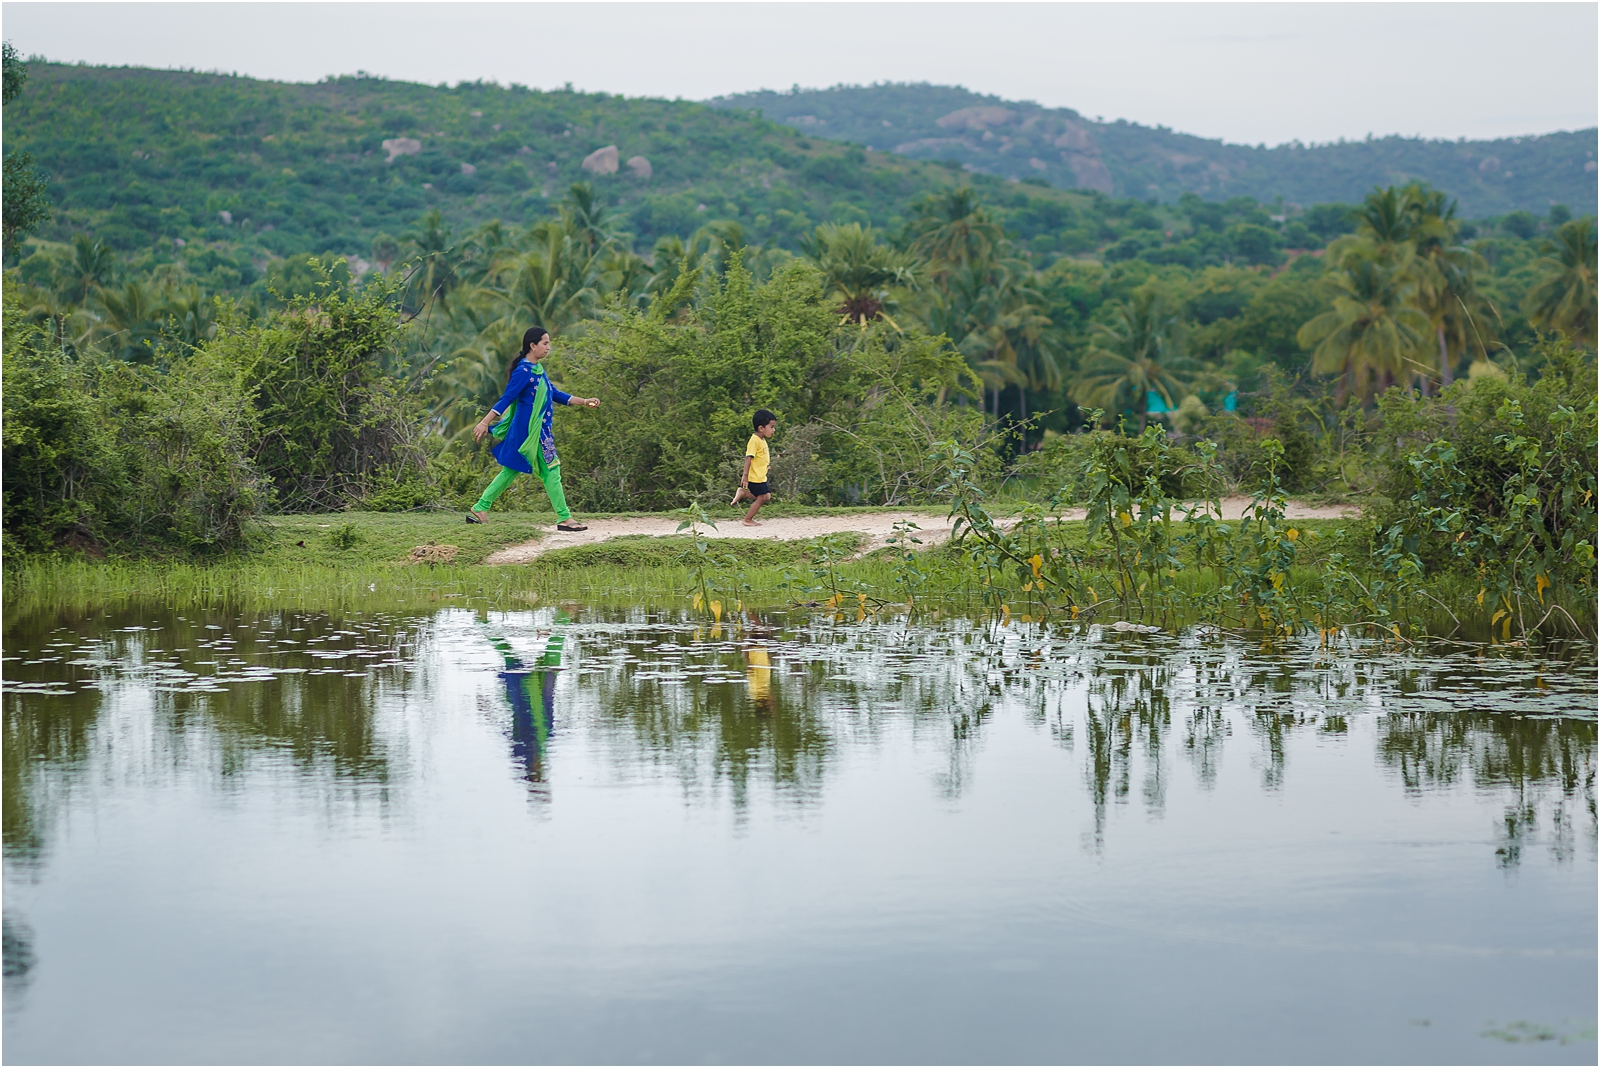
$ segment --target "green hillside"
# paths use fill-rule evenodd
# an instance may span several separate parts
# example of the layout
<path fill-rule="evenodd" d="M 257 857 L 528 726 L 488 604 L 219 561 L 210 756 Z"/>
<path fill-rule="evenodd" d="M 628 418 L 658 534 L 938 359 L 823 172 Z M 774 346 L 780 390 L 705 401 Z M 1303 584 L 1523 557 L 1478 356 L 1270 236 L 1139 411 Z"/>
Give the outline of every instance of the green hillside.
<path fill-rule="evenodd" d="M 6 107 L 5 150 L 29 150 L 50 177 L 56 218 L 38 237 L 60 241 L 83 230 L 123 251 L 176 239 L 251 250 L 235 270 L 266 257 L 329 251 L 370 257 L 375 236 L 400 233 L 433 207 L 457 230 L 492 219 L 518 225 L 551 215 L 553 203 L 574 180 L 592 179 L 605 200 L 622 211 L 638 247 L 645 251 L 662 235 L 685 235 L 713 219 L 739 223 L 746 241 L 792 247 L 799 236 L 826 220 L 890 223 L 915 196 L 968 179 L 950 168 L 804 136 L 776 122 L 690 103 L 477 84 L 441 88 L 355 76 L 304 85 L 194 73 L 32 63 L 26 92 Z M 585 156 L 615 145 L 617 172 L 596 174 L 582 169 Z M 1058 206 L 1085 199 L 1032 187 L 1026 197 Z M 648 161 L 648 172 L 627 162 L 637 157 Z"/>
<path fill-rule="evenodd" d="M 1099 123 L 1072 111 L 977 94 L 958 87 L 917 84 L 885 84 L 785 92 L 762 91 L 724 97 L 710 103 L 734 111 L 752 110 L 816 136 L 869 145 L 917 159 L 950 160 L 978 172 L 1011 178 L 1042 177 L 1060 188 L 1097 189 L 1109 195 L 1174 202 L 1187 191 L 1215 201 L 1245 195 L 1267 204 L 1280 196 L 1290 203 L 1355 202 L 1374 187 L 1421 180 L 1452 191 L 1466 217 L 1480 218 L 1520 210 L 1543 214 L 1559 203 L 1581 213 L 1594 210 L 1596 202 L 1596 129 L 1485 141 L 1444 141 L 1391 137 L 1313 146 L 1293 144 L 1271 148 L 1235 145 L 1127 122 Z"/>

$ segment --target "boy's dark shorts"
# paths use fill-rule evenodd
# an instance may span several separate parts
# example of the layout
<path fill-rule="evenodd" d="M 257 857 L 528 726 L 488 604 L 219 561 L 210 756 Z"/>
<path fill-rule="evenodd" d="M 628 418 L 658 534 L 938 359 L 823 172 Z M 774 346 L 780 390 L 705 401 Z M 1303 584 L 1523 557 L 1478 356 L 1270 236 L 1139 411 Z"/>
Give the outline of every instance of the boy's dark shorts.
<path fill-rule="evenodd" d="M 752 496 L 758 497 L 770 494 L 770 486 L 768 482 L 748 482 L 748 490 Z"/>

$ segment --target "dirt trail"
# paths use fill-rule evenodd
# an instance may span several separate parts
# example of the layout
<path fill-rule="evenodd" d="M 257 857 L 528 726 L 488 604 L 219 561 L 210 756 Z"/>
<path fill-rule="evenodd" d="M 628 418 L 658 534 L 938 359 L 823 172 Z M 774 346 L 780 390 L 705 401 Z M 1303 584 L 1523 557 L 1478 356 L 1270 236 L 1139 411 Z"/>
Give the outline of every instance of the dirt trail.
<path fill-rule="evenodd" d="M 719 521 L 714 531 L 706 531 L 711 537 L 784 540 L 806 540 L 840 532 L 857 532 L 869 538 L 861 551 L 866 553 L 885 545 L 896 521 L 911 520 L 921 529 L 916 534 L 925 549 L 949 538 L 952 522 L 944 512 L 864 512 L 847 514 L 785 517 L 765 519 L 759 527 L 745 527 L 735 516 Z M 587 531 L 571 533 L 556 531 L 553 522 L 541 539 L 499 549 L 484 560 L 485 564 L 496 565 L 525 563 L 553 549 L 598 543 L 623 535 L 668 536 L 677 533 L 679 517 L 665 515 L 589 520 Z M 1359 509 L 1351 506 L 1316 506 L 1290 502 L 1286 517 L 1293 519 L 1333 519 L 1356 515 Z M 1238 519 L 1250 500 L 1235 496 L 1222 500 L 1222 519 Z M 1083 509 L 1072 509 L 1062 513 L 1065 519 L 1084 519 Z"/>

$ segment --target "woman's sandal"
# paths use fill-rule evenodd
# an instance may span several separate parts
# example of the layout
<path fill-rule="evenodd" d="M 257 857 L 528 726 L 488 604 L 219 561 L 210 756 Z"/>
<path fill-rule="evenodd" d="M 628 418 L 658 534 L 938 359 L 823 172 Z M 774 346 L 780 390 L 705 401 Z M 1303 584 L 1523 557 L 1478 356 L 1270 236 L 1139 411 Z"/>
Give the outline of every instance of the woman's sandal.
<path fill-rule="evenodd" d="M 469 511 L 466 515 L 465 522 L 469 524 L 482 524 L 486 521 L 475 512 Z"/>
<path fill-rule="evenodd" d="M 568 521 L 564 521 L 556 525 L 556 530 L 564 532 L 577 532 L 586 531 L 588 528 L 585 524 Z"/>

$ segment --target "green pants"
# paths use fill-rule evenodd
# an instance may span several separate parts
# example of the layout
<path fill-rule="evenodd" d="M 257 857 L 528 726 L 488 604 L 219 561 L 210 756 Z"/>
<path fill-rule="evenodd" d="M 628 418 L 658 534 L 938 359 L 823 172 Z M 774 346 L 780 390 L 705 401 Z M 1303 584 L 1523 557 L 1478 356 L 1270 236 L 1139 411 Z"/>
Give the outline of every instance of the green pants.
<path fill-rule="evenodd" d="M 571 519 L 571 512 L 567 505 L 561 480 L 559 463 L 547 466 L 540 457 L 536 461 L 536 474 L 541 481 L 554 509 L 559 522 Z M 489 511 L 494 502 L 521 473 L 511 468 L 502 467 L 501 471 L 487 487 L 478 501 L 473 507 L 474 511 Z"/>

